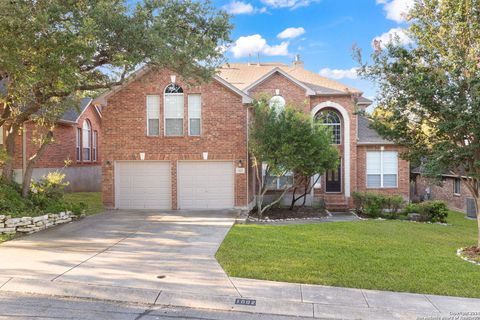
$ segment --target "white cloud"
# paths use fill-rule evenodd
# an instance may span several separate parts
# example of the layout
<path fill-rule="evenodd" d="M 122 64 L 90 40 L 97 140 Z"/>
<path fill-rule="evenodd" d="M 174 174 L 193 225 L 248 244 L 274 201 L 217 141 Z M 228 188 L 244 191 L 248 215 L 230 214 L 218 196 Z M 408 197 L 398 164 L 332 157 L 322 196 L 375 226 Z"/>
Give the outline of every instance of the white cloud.
<path fill-rule="evenodd" d="M 413 6 L 415 0 L 376 0 L 376 3 L 383 5 L 384 10 L 386 13 L 386 17 L 391 20 L 398 22 L 398 23 L 406 21 L 406 15 Z"/>
<path fill-rule="evenodd" d="M 262 0 L 263 3 L 274 8 L 288 8 L 295 9 L 301 7 L 307 6 L 314 2 L 318 2 L 321 0 Z"/>
<path fill-rule="evenodd" d="M 384 48 L 387 44 L 393 41 L 398 37 L 399 43 L 401 45 L 407 45 L 412 43 L 412 39 L 406 34 L 404 29 L 400 28 L 392 28 L 387 32 L 382 34 L 382 35 L 375 37 L 372 41 L 372 46 L 375 50 L 378 42 L 380 48 Z"/>
<path fill-rule="evenodd" d="M 305 33 L 305 29 L 302 27 L 294 28 L 296 27 L 289 27 L 291 28 L 287 28 L 278 34 L 277 37 L 280 39 L 290 39 L 295 38 Z"/>
<path fill-rule="evenodd" d="M 344 78 L 351 79 L 355 79 L 358 77 L 357 68 L 345 69 L 338 69 L 322 68 L 319 73 L 320 75 L 328 78 L 337 79 L 346 79 Z"/>
<path fill-rule="evenodd" d="M 254 7 L 252 4 L 241 1 L 233 1 L 221 7 L 226 11 L 226 12 L 233 15 L 244 14 L 264 13 L 268 11 L 266 7 L 258 8 Z"/>
<path fill-rule="evenodd" d="M 223 9 L 228 12 L 226 13 L 233 14 L 250 14 L 254 12 L 254 8 L 250 3 L 246 3 L 241 1 L 234 1 L 230 3 L 223 6 Z"/>
<path fill-rule="evenodd" d="M 259 34 L 254 35 L 246 36 L 239 37 L 231 48 L 230 50 L 233 54 L 235 58 L 247 57 L 247 56 L 259 53 L 269 56 L 283 56 L 288 55 L 288 48 L 289 42 L 285 41 L 278 45 L 269 45 L 265 39 Z"/>

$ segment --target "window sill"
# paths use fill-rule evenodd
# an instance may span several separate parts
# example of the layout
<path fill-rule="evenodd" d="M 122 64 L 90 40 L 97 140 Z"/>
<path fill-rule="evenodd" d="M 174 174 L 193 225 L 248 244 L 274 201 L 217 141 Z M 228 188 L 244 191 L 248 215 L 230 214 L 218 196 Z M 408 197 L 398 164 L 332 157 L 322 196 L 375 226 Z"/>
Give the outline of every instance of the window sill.
<path fill-rule="evenodd" d="M 366 187 L 366 189 L 371 190 L 378 190 L 393 189 L 398 189 L 399 187 L 397 186 L 395 187 Z"/>
<path fill-rule="evenodd" d="M 453 196 L 456 197 L 461 197 L 461 194 L 457 193 L 453 193 Z"/>

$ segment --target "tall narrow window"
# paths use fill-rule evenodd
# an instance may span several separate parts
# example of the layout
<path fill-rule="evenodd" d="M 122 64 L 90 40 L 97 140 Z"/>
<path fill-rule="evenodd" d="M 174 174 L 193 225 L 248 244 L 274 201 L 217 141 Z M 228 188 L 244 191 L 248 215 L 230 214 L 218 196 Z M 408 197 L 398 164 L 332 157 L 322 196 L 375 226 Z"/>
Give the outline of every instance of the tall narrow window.
<path fill-rule="evenodd" d="M 98 150 L 97 146 L 98 142 L 98 135 L 97 131 L 95 131 L 93 132 L 92 141 L 92 160 L 96 162 L 98 157 Z"/>
<path fill-rule="evenodd" d="M 76 161 L 79 162 L 81 161 L 81 144 L 82 134 L 82 130 L 81 128 L 77 128 L 76 141 Z"/>
<path fill-rule="evenodd" d="M 4 143 L 4 131 L 3 126 L 0 126 L 0 145 L 3 145 Z"/>
<path fill-rule="evenodd" d="M 455 178 L 454 181 L 454 188 L 453 193 L 456 195 L 460 195 L 461 191 L 461 179 L 459 178 Z"/>
<path fill-rule="evenodd" d="M 341 144 L 341 123 L 339 115 L 334 111 L 330 110 L 324 110 L 316 114 L 315 119 L 324 125 L 331 129 L 332 135 L 332 144 Z"/>
<path fill-rule="evenodd" d="M 201 94 L 193 94 L 188 96 L 188 108 L 189 130 L 189 136 L 199 136 L 201 133 Z"/>
<path fill-rule="evenodd" d="M 159 130 L 160 114 L 160 96 L 156 95 L 148 95 L 146 99 L 147 109 L 147 136 L 158 136 L 160 132 Z"/>
<path fill-rule="evenodd" d="M 82 135 L 82 142 L 83 152 L 82 157 L 83 161 L 91 161 L 91 126 L 89 121 L 85 120 L 83 124 Z"/>
<path fill-rule="evenodd" d="M 184 100 L 183 89 L 179 86 L 175 84 L 171 84 L 166 87 L 164 97 L 164 106 L 165 128 L 165 136 L 183 136 L 183 128 L 184 106 Z"/>
<path fill-rule="evenodd" d="M 397 187 L 398 173 L 398 153 L 391 151 L 374 151 L 370 152 L 367 152 L 366 158 L 367 172 L 367 188 L 393 188 Z"/>

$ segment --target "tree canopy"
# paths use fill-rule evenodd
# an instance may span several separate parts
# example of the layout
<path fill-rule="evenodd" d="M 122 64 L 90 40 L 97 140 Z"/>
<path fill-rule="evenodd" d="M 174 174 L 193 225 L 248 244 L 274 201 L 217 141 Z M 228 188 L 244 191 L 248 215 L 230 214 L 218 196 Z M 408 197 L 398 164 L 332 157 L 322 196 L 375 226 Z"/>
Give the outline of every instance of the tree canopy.
<path fill-rule="evenodd" d="M 374 127 L 383 136 L 407 148 L 403 156 L 415 165 L 421 165 L 426 175 L 432 177 L 447 173 L 455 175 L 463 179 L 477 203 L 477 212 L 480 205 L 478 183 L 480 176 L 480 3 L 476 0 L 416 0 L 413 8 L 409 14 L 409 26 L 407 33 L 414 44 L 404 47 L 395 39 L 389 43 L 378 46 L 371 57 L 371 62 L 362 62 L 361 52 L 357 51 L 361 65 L 360 74 L 376 82 L 379 89 L 377 100 L 378 106 L 373 115 Z M 478 218 L 480 227 L 480 214 L 476 213 Z"/>
<path fill-rule="evenodd" d="M 331 145 L 331 132 L 325 127 L 314 122 L 310 116 L 292 106 L 280 110 L 270 105 L 267 97 L 262 97 L 253 103 L 253 117 L 250 127 L 249 148 L 257 167 L 257 180 L 259 187 L 257 194 L 257 210 L 260 215 L 281 199 L 285 193 L 299 186 L 309 187 L 311 178 L 314 174 L 322 174 L 329 169 L 333 169 L 338 166 L 339 156 L 337 149 Z M 289 172 L 295 173 L 297 183 L 282 190 L 281 195 L 271 204 L 263 206 L 263 197 L 268 189 L 264 178 L 260 176 L 263 165 L 265 175 L 282 176 Z"/>
<path fill-rule="evenodd" d="M 223 53 L 218 48 L 230 41 L 229 36 L 232 27 L 227 14 L 214 8 L 210 1 L 178 0 L 145 0 L 132 4 L 126 0 L 16 0 L 0 2 L 0 80 L 3 88 L 0 92 L 0 126 L 5 125 L 11 134 L 7 142 L 7 152 L 11 159 L 14 153 L 13 136 L 19 132 L 24 122 L 36 118 L 56 119 L 79 96 L 120 84 L 135 70 L 144 65 L 161 68 L 166 67 L 189 79 L 203 80 L 209 79 L 224 60 Z M 11 164 L 7 159 L 3 172 L 4 178 L 11 179 L 12 171 Z"/>

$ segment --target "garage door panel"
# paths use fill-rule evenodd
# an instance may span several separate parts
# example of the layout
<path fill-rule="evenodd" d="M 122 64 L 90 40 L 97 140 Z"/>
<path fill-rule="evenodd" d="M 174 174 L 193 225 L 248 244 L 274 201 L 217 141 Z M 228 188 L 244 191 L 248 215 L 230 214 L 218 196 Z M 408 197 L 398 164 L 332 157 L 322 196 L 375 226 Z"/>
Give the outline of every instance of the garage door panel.
<path fill-rule="evenodd" d="M 171 209 L 171 182 L 170 163 L 165 161 L 130 161 L 128 162 L 120 162 L 116 163 L 116 168 L 117 172 L 116 176 L 117 180 L 116 184 L 117 188 L 116 195 L 117 199 L 117 206 L 122 209 Z"/>
<path fill-rule="evenodd" d="M 196 162 L 182 161 L 178 163 L 178 189 L 179 207 L 182 209 L 221 209 L 234 207 L 234 169 L 233 162 L 222 162 L 208 161 Z"/>

